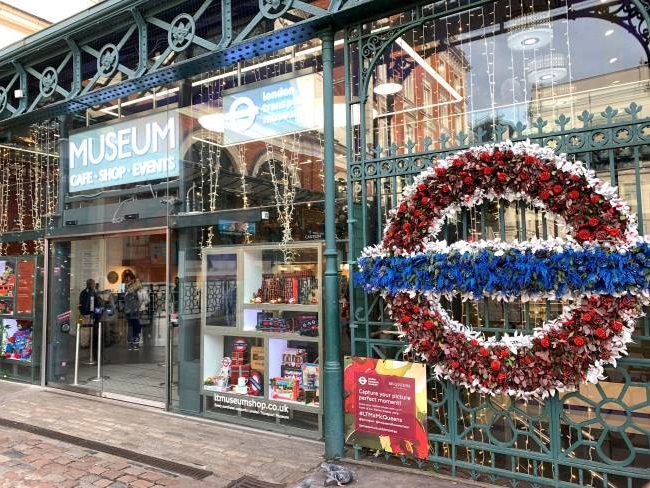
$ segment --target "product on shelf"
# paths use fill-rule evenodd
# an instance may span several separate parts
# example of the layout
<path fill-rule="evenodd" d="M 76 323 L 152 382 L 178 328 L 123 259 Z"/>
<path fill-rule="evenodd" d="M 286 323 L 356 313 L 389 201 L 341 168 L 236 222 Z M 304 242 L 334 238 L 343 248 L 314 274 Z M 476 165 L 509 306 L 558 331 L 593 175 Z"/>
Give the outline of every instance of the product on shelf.
<path fill-rule="evenodd" d="M 249 379 L 248 377 L 247 390 L 248 395 L 254 396 L 258 396 L 262 395 L 263 391 L 263 378 L 262 374 L 258 371 L 252 370 Z"/>
<path fill-rule="evenodd" d="M 319 365 L 312 363 L 304 363 L 302 366 L 302 386 L 304 390 L 319 390 Z"/>
<path fill-rule="evenodd" d="M 245 395 L 248 394 L 248 378 L 239 375 L 237 383 L 233 388 L 233 392 L 239 394 Z"/>
<path fill-rule="evenodd" d="M 233 366 L 239 366 L 244 364 L 248 347 L 248 344 L 246 340 L 241 338 L 237 338 L 233 340 L 232 351 L 231 357 Z"/>
<path fill-rule="evenodd" d="M 252 369 L 259 371 L 264 371 L 265 363 L 265 351 L 263 346 L 251 346 L 251 359 L 250 364 Z"/>
<path fill-rule="evenodd" d="M 319 401 L 319 378 L 320 370 L 318 364 L 310 363 L 306 363 L 302 365 L 302 391 L 299 399 L 300 399 L 306 404 L 318 405 Z"/>
<path fill-rule="evenodd" d="M 230 376 L 230 384 L 234 386 L 233 390 L 237 393 L 246 394 L 246 382 L 251 373 L 251 367 L 247 360 L 248 344 L 246 339 L 240 338 L 233 339 L 231 356 L 232 362 Z M 242 379 L 245 383 L 241 383 Z"/>
<path fill-rule="evenodd" d="M 272 313 L 262 312 L 257 313 L 257 321 L 256 330 L 267 332 L 291 332 L 290 327 L 288 321 L 282 318 L 274 317 Z"/>
<path fill-rule="evenodd" d="M 317 304 L 316 291 L 318 284 L 317 280 L 312 269 L 305 270 L 275 273 L 266 273 L 262 275 L 262 285 L 258 291 L 251 299 L 251 303 L 264 303 L 277 304 L 281 303 L 298 304 Z"/>
<path fill-rule="evenodd" d="M 204 385 L 209 389 L 221 392 L 228 392 L 230 389 L 231 364 L 232 364 L 231 358 L 227 357 L 223 357 L 222 364 L 219 373 L 215 376 L 210 376 L 204 381 Z"/>
<path fill-rule="evenodd" d="M 293 319 L 293 330 L 301 335 L 309 337 L 314 337 L 319 335 L 319 329 L 318 314 L 305 314 L 303 315 L 295 316 Z"/>
<path fill-rule="evenodd" d="M 281 374 L 282 378 L 291 378 L 296 380 L 300 386 L 302 379 L 302 364 L 306 362 L 307 353 L 304 349 L 288 348 L 282 353 Z"/>
<path fill-rule="evenodd" d="M 305 349 L 299 348 L 286 348 L 282 355 L 282 365 L 284 366 L 301 367 L 303 363 L 306 363 L 307 353 Z"/>
<path fill-rule="evenodd" d="M 297 401 L 299 394 L 299 381 L 294 378 L 290 378 L 276 377 L 271 380 L 271 398 L 274 399 Z"/>

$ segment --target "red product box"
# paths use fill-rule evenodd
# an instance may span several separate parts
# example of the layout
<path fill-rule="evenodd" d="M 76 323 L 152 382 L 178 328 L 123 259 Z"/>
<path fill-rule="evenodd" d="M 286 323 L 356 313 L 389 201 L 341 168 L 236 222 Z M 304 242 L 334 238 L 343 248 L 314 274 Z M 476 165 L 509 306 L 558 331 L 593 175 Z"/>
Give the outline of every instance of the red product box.
<path fill-rule="evenodd" d="M 238 379 L 241 375 L 246 378 L 250 378 L 251 370 L 250 364 L 245 364 L 241 366 L 231 366 L 230 379 L 230 385 L 237 385 Z"/>

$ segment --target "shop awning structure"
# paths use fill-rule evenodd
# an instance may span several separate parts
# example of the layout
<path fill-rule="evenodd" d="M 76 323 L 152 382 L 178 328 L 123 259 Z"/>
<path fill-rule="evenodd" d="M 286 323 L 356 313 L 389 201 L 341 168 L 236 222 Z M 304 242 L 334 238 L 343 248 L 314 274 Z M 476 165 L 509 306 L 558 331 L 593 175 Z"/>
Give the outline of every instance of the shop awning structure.
<path fill-rule="evenodd" d="M 267 5 L 262 12 L 257 1 L 245 7 L 245 3 L 221 0 L 220 7 L 209 10 L 211 17 L 205 12 L 219 0 L 196 2 L 166 2 L 164 6 L 153 0 L 106 0 L 100 4 L 10 46 L 0 53 L 0 129 L 77 112 L 156 87 L 291 46 L 315 37 L 328 26 L 345 25 L 366 18 L 369 4 L 377 16 L 408 7 L 413 1 L 395 3 L 388 0 L 283 1 L 277 6 Z M 117 45 L 109 43 L 97 50 L 109 32 L 99 26 L 114 25 L 122 36 Z M 161 45 L 170 44 L 163 52 L 149 52 L 149 43 L 157 35 Z M 82 64 L 82 54 L 94 56 L 96 63 Z M 181 25 L 188 29 L 179 45 L 177 41 Z M 108 60 L 108 54 L 119 61 L 109 71 Z M 134 64 L 127 68 L 121 61 L 130 55 Z M 281 28 L 276 27 L 275 19 L 286 19 Z M 248 12 L 236 13 L 240 8 L 246 8 Z M 176 14 L 170 22 L 160 19 L 167 18 Z M 248 19 L 246 23 L 236 22 L 241 18 Z M 182 9 L 194 9 L 187 13 Z"/>

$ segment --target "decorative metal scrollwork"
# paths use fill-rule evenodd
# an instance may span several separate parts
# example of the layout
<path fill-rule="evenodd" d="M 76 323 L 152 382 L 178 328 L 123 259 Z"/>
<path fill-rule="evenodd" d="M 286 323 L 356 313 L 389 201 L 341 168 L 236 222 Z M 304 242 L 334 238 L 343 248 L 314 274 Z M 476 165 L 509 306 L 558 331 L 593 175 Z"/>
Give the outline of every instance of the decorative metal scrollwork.
<path fill-rule="evenodd" d="M 363 57 L 368 58 L 372 58 L 374 55 L 385 42 L 387 38 L 387 34 L 379 34 L 370 36 L 364 45 L 362 49 L 362 53 Z"/>
<path fill-rule="evenodd" d="M 171 23 L 168 33 L 168 41 L 171 49 L 176 52 L 180 52 L 186 49 L 191 44 L 196 32 L 196 25 L 193 17 L 189 14 L 183 13 L 175 17 Z"/>
<path fill-rule="evenodd" d="M 5 110 L 7 103 L 7 97 L 8 99 L 7 91 L 5 88 L 0 86 L 0 113 L 1 113 Z"/>
<path fill-rule="evenodd" d="M 119 52 L 117 47 L 113 44 L 108 43 L 102 47 L 97 58 L 97 72 L 102 76 L 111 76 L 117 69 L 119 65 Z"/>
<path fill-rule="evenodd" d="M 275 19 L 280 17 L 286 13 L 292 6 L 294 0 L 259 0 L 259 6 L 260 12 L 265 18 L 270 19 Z"/>
<path fill-rule="evenodd" d="M 57 88 L 58 84 L 58 74 L 55 68 L 50 66 L 44 69 L 40 77 L 39 86 L 40 94 L 45 98 L 52 96 L 55 92 Z"/>

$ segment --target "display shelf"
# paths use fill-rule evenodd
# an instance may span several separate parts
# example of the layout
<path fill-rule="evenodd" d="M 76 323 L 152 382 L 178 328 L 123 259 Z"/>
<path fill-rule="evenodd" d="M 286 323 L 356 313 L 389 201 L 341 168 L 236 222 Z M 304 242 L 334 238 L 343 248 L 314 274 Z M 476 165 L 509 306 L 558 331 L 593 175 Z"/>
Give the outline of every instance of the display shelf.
<path fill-rule="evenodd" d="M 284 256 L 277 244 L 207 248 L 203 250 L 203 268 L 206 278 L 203 288 L 202 333 L 201 356 L 202 378 L 201 391 L 217 409 L 234 410 L 225 397 L 255 400 L 267 405 L 280 405 L 299 412 L 322 415 L 322 402 L 320 397 L 322 349 L 321 333 L 322 323 L 322 243 L 313 241 L 308 243 L 294 243 L 289 247 L 296 260 L 284 264 Z M 236 294 L 236 320 L 232 321 L 233 303 L 225 301 L 221 288 L 207 288 L 218 276 L 227 276 L 230 281 L 236 268 L 236 282 L 222 289 Z M 283 297 L 283 303 L 251 302 L 254 296 L 273 301 L 279 296 Z M 216 310 L 223 311 L 220 316 L 227 317 L 230 325 L 224 326 L 224 319 L 213 320 Z M 258 415 L 268 415 L 270 410 L 264 409 Z M 290 300 L 315 303 L 288 303 Z M 323 427 L 319 419 L 319 431 Z M 250 384 L 254 389 L 245 389 Z M 250 416 L 251 412 L 241 409 Z M 229 366 L 224 369 L 225 360 Z"/>
<path fill-rule="evenodd" d="M 30 361 L 19 360 L 15 359 L 7 358 L 0 357 L 0 363 L 2 363 L 16 365 L 28 367 L 32 367 L 32 362 Z"/>
<path fill-rule="evenodd" d="M 261 303 L 246 303 L 241 307 L 244 309 L 266 310 L 283 311 L 295 311 L 316 312 L 320 310 L 320 305 L 316 304 L 305 305 L 301 304 L 295 304 L 283 303 L 279 304 Z"/>
<path fill-rule="evenodd" d="M 250 338 L 262 338 L 281 339 L 291 341 L 301 341 L 319 343 L 319 337 L 302 336 L 298 334 L 292 333 L 252 331 L 227 331 L 221 330 L 221 328 L 207 326 L 203 333 L 207 336 L 223 337 L 225 333 L 230 336 L 234 334 L 239 337 Z"/>

